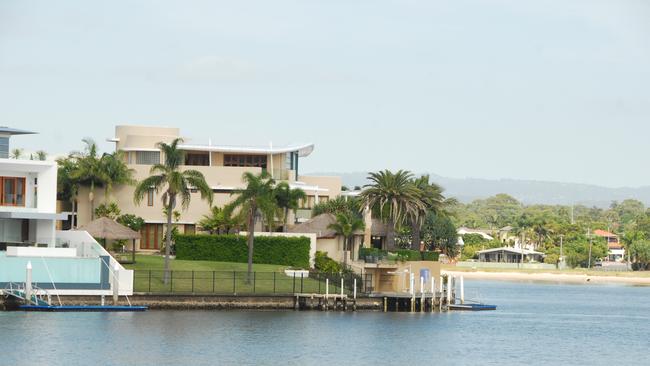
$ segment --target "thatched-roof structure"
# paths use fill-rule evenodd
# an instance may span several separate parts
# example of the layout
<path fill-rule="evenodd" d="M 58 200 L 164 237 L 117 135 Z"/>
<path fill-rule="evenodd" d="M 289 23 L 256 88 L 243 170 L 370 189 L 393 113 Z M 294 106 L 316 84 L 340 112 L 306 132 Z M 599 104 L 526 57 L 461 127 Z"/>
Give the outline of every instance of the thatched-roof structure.
<path fill-rule="evenodd" d="M 82 231 L 87 231 L 91 236 L 108 240 L 131 240 L 140 239 L 140 233 L 133 230 L 126 226 L 122 225 L 111 219 L 106 217 L 103 217 L 92 221 L 76 229 Z"/>
<path fill-rule="evenodd" d="M 135 240 L 141 237 L 140 233 L 118 223 L 110 218 L 103 217 L 92 221 L 76 229 L 78 230 L 87 232 L 92 236 L 96 238 L 104 239 L 104 245 L 106 244 L 106 240 L 132 240 L 132 248 L 131 263 L 135 263 Z M 124 264 L 129 262 L 120 262 Z"/>

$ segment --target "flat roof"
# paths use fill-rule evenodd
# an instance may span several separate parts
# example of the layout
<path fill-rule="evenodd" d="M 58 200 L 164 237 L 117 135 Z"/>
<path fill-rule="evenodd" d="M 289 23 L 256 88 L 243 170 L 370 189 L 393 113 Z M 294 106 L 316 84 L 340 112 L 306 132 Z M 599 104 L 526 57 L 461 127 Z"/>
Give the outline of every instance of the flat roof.
<path fill-rule="evenodd" d="M 500 248 L 495 248 L 478 251 L 476 252 L 480 254 L 502 251 L 505 251 L 517 254 L 522 254 L 523 250 L 523 254 L 527 255 L 534 254 L 543 255 L 544 253 L 539 252 L 531 250 L 525 249 L 506 247 L 498 247 Z"/>
<path fill-rule="evenodd" d="M 6 126 L 0 126 L 0 134 L 16 135 L 35 134 L 37 133 L 35 132 L 30 131 L 11 128 L 10 128 Z"/>

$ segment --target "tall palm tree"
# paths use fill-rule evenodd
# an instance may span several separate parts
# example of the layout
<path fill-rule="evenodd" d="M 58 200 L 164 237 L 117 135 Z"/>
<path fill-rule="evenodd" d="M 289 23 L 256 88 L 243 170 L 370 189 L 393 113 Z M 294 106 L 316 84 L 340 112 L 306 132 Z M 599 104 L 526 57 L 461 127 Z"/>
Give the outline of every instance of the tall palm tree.
<path fill-rule="evenodd" d="M 77 169 L 74 174 L 74 178 L 84 185 L 89 185 L 89 192 L 88 197 L 90 205 L 90 214 L 91 220 L 94 220 L 94 202 L 95 187 L 104 185 L 108 178 L 102 164 L 101 159 L 98 153 L 98 148 L 96 143 L 90 138 L 86 138 L 82 140 L 86 146 L 83 153 L 73 153 L 73 155 L 77 160 Z"/>
<path fill-rule="evenodd" d="M 420 250 L 421 236 L 421 229 L 429 210 L 437 214 L 441 213 L 446 203 L 442 187 L 432 182 L 429 182 L 429 175 L 423 175 L 413 179 L 412 183 L 418 191 L 418 197 L 422 203 L 422 206 L 418 209 L 410 213 L 409 217 L 411 228 L 411 249 L 416 250 Z"/>
<path fill-rule="evenodd" d="M 57 159 L 58 170 L 57 175 L 57 199 L 64 201 L 66 200 L 70 202 L 72 211 L 72 217 L 71 228 L 75 228 L 76 220 L 77 198 L 80 183 L 76 177 L 76 173 L 78 169 L 78 162 L 76 158 L 71 155 L 67 157 Z"/>
<path fill-rule="evenodd" d="M 258 211 L 267 212 L 275 207 L 274 190 L 275 182 L 268 172 L 264 171 L 258 175 L 248 172 L 243 174 L 242 179 L 246 186 L 242 189 L 235 190 L 232 194 L 237 195 L 231 204 L 233 208 L 238 208 L 246 214 L 247 218 L 247 235 L 248 253 L 247 282 L 250 282 L 252 274 L 252 265 L 254 245 L 254 232 Z"/>
<path fill-rule="evenodd" d="M 287 182 L 281 182 L 273 189 L 277 207 L 283 211 L 283 215 L 282 219 L 283 223 L 283 231 L 287 233 L 287 225 L 289 210 L 297 211 L 300 200 L 304 200 L 306 196 L 305 192 L 299 188 L 292 189 Z"/>
<path fill-rule="evenodd" d="M 105 176 L 105 183 L 104 181 L 105 188 L 104 193 L 106 202 L 109 198 L 114 185 L 127 184 L 131 185 L 135 183 L 133 176 L 134 170 L 127 167 L 124 157 L 124 152 L 120 151 L 115 152 L 110 154 L 106 153 L 101 156 L 101 168 Z"/>
<path fill-rule="evenodd" d="M 424 205 L 420 197 L 418 189 L 410 182 L 413 177 L 412 173 L 408 171 L 400 170 L 394 173 L 388 170 L 369 173 L 368 179 L 371 183 L 365 185 L 364 189 L 360 195 L 366 206 L 374 210 L 378 211 L 380 218 L 386 222 L 387 226 L 386 241 L 386 245 L 388 249 L 394 249 L 395 245 L 395 237 L 396 227 L 402 224 L 405 218 L 418 212 L 423 209 Z"/>
<path fill-rule="evenodd" d="M 169 258 L 170 254 L 172 230 L 172 216 L 179 197 L 182 209 L 188 209 L 191 198 L 191 189 L 197 189 L 202 199 L 208 201 L 212 206 L 213 192 L 201 172 L 194 170 L 181 170 L 180 168 L 184 161 L 185 151 L 178 149 L 178 144 L 183 142 L 182 138 L 176 138 L 169 144 L 161 142 L 157 144 L 164 156 L 164 164 L 154 164 L 149 171 L 151 175 L 137 184 L 134 194 L 134 202 L 138 205 L 152 188 L 156 193 L 164 190 L 162 201 L 167 215 L 167 223 L 165 241 L 164 282 L 167 284 L 170 267 Z"/>
<path fill-rule="evenodd" d="M 348 257 L 347 252 L 350 251 L 350 245 L 354 235 L 356 231 L 364 230 L 365 226 L 363 220 L 357 216 L 346 214 L 336 214 L 336 222 L 328 225 L 328 229 L 334 230 L 337 235 L 343 236 L 344 263 L 347 267 L 347 259 Z"/>

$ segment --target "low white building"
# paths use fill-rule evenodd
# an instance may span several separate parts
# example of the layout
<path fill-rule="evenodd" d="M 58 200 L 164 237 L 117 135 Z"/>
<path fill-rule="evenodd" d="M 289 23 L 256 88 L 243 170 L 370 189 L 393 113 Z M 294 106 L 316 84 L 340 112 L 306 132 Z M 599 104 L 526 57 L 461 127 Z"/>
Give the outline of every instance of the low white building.
<path fill-rule="evenodd" d="M 82 231 L 56 231 L 56 221 L 68 218 L 66 214 L 56 214 L 57 174 L 57 163 L 53 161 L 41 161 L 9 159 L 9 141 L 12 136 L 30 134 L 32 132 L 0 127 L 0 290 L 26 282 L 25 268 L 29 262 L 32 266 L 34 286 L 50 294 L 105 295 L 112 294 L 113 286 L 118 283 L 120 295 L 128 295 L 132 293 L 133 272 L 125 269 L 87 233 Z"/>

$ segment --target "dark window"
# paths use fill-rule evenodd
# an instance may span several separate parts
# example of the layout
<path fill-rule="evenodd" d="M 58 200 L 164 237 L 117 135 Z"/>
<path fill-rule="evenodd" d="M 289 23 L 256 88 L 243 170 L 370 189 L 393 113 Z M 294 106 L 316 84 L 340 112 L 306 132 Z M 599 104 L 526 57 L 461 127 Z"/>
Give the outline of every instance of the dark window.
<path fill-rule="evenodd" d="M 187 152 L 185 158 L 185 165 L 190 166 L 209 166 L 210 162 L 209 154 L 207 153 L 203 153 Z"/>
<path fill-rule="evenodd" d="M 149 206 L 153 206 L 154 204 L 154 189 L 149 189 L 147 193 L 147 205 Z"/>
<path fill-rule="evenodd" d="M 267 155 L 243 155 L 225 154 L 224 157 L 224 166 L 231 167 L 258 167 L 266 169 L 267 165 Z"/>

